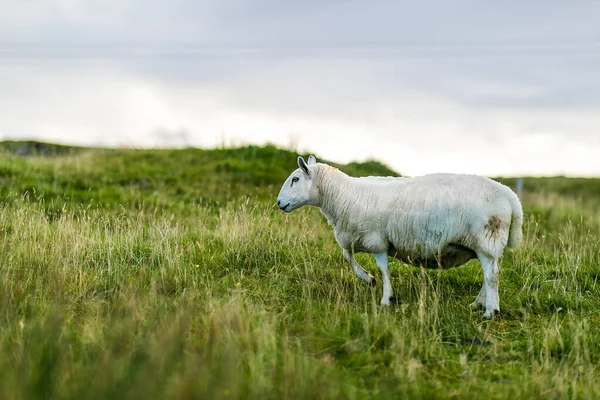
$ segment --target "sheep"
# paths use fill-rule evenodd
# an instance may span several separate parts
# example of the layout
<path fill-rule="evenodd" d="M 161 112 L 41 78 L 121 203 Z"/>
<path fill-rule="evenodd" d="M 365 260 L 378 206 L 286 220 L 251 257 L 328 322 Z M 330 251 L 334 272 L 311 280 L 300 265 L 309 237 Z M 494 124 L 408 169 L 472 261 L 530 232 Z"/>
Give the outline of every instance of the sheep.
<path fill-rule="evenodd" d="M 368 284 L 375 285 L 375 278 L 362 268 L 354 258 L 354 254 L 360 252 L 372 253 L 383 278 L 383 294 L 380 305 L 389 305 L 393 294 L 388 266 L 388 255 L 408 264 L 430 268 L 450 268 L 459 266 L 474 258 L 479 259 L 484 275 L 483 286 L 472 305 L 471 309 L 485 308 L 484 318 L 489 319 L 500 311 L 498 290 L 499 276 L 499 260 L 506 247 L 516 248 L 522 240 L 523 213 L 519 199 L 511 189 L 487 177 L 444 173 L 408 178 L 376 177 L 358 178 L 350 177 L 338 169 L 323 163 L 318 163 L 314 156 L 310 156 L 307 163 L 302 157 L 298 157 L 298 167 L 285 181 L 277 198 L 277 204 L 281 210 L 287 213 L 305 205 L 318 206 L 334 230 L 335 239 L 342 249 L 343 257 L 359 278 Z"/>

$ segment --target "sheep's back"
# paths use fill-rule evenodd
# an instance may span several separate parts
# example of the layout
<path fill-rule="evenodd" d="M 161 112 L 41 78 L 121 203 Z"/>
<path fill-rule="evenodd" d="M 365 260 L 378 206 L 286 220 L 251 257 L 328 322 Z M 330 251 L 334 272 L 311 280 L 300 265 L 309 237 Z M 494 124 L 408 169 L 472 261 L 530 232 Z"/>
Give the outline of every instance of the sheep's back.
<path fill-rule="evenodd" d="M 433 256 L 439 248 L 452 243 L 474 248 L 480 245 L 481 237 L 490 218 L 505 227 L 507 235 L 512 211 L 508 196 L 515 194 L 505 186 L 488 178 L 472 175 L 436 174 L 413 178 L 407 178 L 382 185 L 377 189 L 380 208 L 388 218 L 385 231 L 391 246 L 401 252 L 415 253 L 421 257 Z"/>

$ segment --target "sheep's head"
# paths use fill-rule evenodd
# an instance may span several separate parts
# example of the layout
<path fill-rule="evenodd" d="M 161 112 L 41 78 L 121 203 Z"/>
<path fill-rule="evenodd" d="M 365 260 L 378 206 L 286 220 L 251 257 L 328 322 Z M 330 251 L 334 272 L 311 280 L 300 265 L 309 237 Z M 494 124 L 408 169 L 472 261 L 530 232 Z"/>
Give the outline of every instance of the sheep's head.
<path fill-rule="evenodd" d="M 306 163 L 302 157 L 298 157 L 298 162 L 299 168 L 294 171 L 286 180 L 283 185 L 277 198 L 277 204 L 282 211 L 286 212 L 290 212 L 302 206 L 315 203 L 313 188 L 313 180 L 315 172 L 312 166 L 317 163 L 315 157 L 311 155 Z"/>

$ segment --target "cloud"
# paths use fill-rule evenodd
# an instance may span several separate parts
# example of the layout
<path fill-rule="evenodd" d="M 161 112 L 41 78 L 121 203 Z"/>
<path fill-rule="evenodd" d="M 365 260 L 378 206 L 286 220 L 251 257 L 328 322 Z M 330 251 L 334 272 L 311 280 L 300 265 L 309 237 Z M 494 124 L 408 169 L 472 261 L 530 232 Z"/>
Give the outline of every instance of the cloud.
<path fill-rule="evenodd" d="M 600 37 L 600 27 L 596 21 L 600 3 L 586 3 L 576 8 L 561 2 L 538 4 L 517 2 L 489 3 L 460 2 L 310 1 L 291 4 L 272 1 L 165 2 L 132 0 L 113 2 L 60 0 L 40 3 L 24 2 L 1 4 L 0 31 L 0 138 L 26 138 L 104 146 L 217 146 L 224 141 L 291 144 L 341 162 L 370 158 L 377 158 L 410 175 L 439 171 L 510 175 L 529 174 L 600 174 L 593 155 L 600 151 L 600 48 L 594 38 Z"/>

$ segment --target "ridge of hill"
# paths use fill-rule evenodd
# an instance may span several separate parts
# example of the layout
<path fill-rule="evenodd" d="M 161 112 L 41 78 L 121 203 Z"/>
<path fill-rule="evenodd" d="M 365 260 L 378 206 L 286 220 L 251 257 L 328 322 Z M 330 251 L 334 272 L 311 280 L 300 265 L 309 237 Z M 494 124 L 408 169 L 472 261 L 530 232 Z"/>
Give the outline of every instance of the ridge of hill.
<path fill-rule="evenodd" d="M 197 148 L 169 149 L 118 149 L 78 147 L 31 141 L 0 141 L 0 196 L 27 196 L 68 207 L 69 202 L 80 204 L 96 203 L 104 207 L 169 209 L 192 204 L 219 206 L 239 196 L 251 196 L 263 201 L 272 201 L 283 181 L 296 166 L 297 152 L 270 145 L 260 146 L 252 145 L 233 148 L 201 149 Z M 554 177 L 525 177 L 524 193 L 535 195 L 566 195 L 582 202 L 600 196 L 600 178 L 571 178 L 558 176 Z M 339 168 L 350 176 L 400 176 L 400 174 L 379 161 L 352 162 L 345 165 L 321 159 L 317 156 L 319 160 Z M 513 189 L 516 185 L 516 178 L 495 178 Z"/>
<path fill-rule="evenodd" d="M 255 196 L 261 200 L 273 200 L 280 186 L 297 164 L 297 153 L 270 145 L 212 149 L 187 148 L 181 149 L 114 149 L 74 147 L 29 141 L 23 142 L 0 142 L 0 188 L 0 197 L 25 194 L 64 205 L 67 200 L 78 203 L 94 202 L 104 206 L 135 207 L 146 206 L 169 208 L 176 204 L 191 204 L 220 205 L 232 198 L 246 195 Z M 318 159 L 341 169 L 352 176 L 383 175 L 400 176 L 394 171 L 378 161 L 356 162 L 345 165 L 338 164 Z"/>

